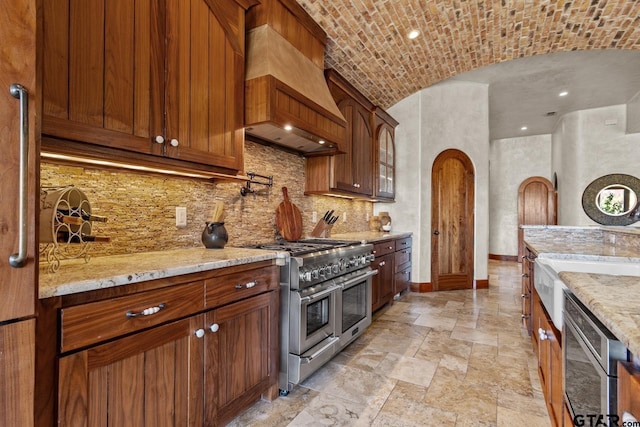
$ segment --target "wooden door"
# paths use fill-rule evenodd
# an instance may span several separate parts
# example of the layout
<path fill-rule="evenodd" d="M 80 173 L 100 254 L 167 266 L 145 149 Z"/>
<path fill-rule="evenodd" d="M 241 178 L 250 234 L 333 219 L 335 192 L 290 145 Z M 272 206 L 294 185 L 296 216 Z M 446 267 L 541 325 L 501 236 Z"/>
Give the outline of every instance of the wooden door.
<path fill-rule="evenodd" d="M 0 395 L 1 399 L 0 426 L 34 426 L 34 399 L 35 345 L 35 319 L 29 320 L 0 325 Z"/>
<path fill-rule="evenodd" d="M 203 316 L 201 315 L 162 326 L 73 354 L 60 357 L 58 393 L 58 424 L 65 426 L 101 426 L 105 425 L 114 426 L 167 426 L 204 425 L 203 414 L 203 363 L 204 339 L 196 337 L 195 332 L 203 327 Z"/>
<path fill-rule="evenodd" d="M 431 251 L 431 279 L 434 290 L 473 289 L 474 258 L 474 168 L 469 158 L 462 151 L 452 149 L 441 152 L 434 162 L 432 172 L 432 228 Z"/>
<path fill-rule="evenodd" d="M 552 184 L 548 179 L 536 176 L 527 179 L 521 183 L 518 192 L 518 258 L 520 262 L 524 254 L 523 231 L 520 227 L 522 225 L 553 225 L 557 224 L 557 216 L 556 193 Z"/>
<path fill-rule="evenodd" d="M 167 52 L 166 121 L 167 155 L 173 158 L 238 170 L 243 169 L 244 119 L 244 21 L 245 9 L 232 0 L 220 1 L 198 0 L 167 0 Z"/>
<path fill-rule="evenodd" d="M 206 314 L 206 324 L 210 330 L 215 325 L 216 332 L 207 334 L 205 356 L 205 394 L 207 398 L 205 404 L 206 420 L 216 419 L 220 425 L 224 425 L 251 403 L 258 400 L 263 391 L 277 382 L 278 335 L 278 292 L 271 291 L 212 311 Z"/>
<path fill-rule="evenodd" d="M 137 152 L 163 155 L 162 145 L 154 142 L 156 135 L 163 135 L 164 40 L 163 25 L 164 9 L 162 3 L 151 0 L 91 0 L 48 0 L 43 2 L 44 30 L 44 71 L 43 134 L 63 139 L 79 141 Z"/>

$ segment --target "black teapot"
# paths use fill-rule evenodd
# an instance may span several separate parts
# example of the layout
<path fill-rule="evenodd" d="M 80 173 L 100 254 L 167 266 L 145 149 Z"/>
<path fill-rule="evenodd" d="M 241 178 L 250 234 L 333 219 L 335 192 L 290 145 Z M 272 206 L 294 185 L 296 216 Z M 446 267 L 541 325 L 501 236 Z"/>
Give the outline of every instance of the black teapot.
<path fill-rule="evenodd" d="M 228 241 L 228 234 L 224 226 L 224 222 L 207 222 L 202 234 L 201 240 L 205 247 L 209 249 L 217 248 L 219 249 L 223 248 Z"/>

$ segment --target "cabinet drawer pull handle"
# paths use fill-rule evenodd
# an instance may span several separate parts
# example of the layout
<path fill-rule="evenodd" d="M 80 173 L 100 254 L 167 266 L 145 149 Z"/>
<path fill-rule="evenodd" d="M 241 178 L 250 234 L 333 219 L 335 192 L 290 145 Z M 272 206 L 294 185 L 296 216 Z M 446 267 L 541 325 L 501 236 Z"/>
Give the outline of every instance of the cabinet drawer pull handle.
<path fill-rule="evenodd" d="M 18 252 L 9 256 L 9 265 L 14 268 L 21 268 L 26 265 L 28 256 L 28 199 L 29 195 L 28 188 L 28 164 L 29 160 L 28 156 L 29 148 L 28 99 L 28 91 L 20 84 L 15 83 L 10 86 L 10 94 L 19 100 L 19 114 L 20 126 L 19 149 L 19 171 L 18 192 L 19 196 L 18 207 L 18 218 L 19 226 L 17 227 L 19 231 L 18 238 Z"/>
<path fill-rule="evenodd" d="M 138 312 L 128 311 L 125 314 L 127 318 L 133 318 L 143 316 L 147 316 L 152 315 L 157 313 L 165 308 L 166 308 L 166 304 L 162 303 L 157 306 L 150 307 Z"/>
<path fill-rule="evenodd" d="M 253 287 L 257 285 L 257 281 L 252 281 L 243 285 L 241 284 L 236 284 L 235 287 L 237 289 L 248 289 Z"/>
<path fill-rule="evenodd" d="M 210 331 L 214 333 L 218 331 L 219 329 L 219 325 L 216 323 L 213 324 L 209 327 Z"/>

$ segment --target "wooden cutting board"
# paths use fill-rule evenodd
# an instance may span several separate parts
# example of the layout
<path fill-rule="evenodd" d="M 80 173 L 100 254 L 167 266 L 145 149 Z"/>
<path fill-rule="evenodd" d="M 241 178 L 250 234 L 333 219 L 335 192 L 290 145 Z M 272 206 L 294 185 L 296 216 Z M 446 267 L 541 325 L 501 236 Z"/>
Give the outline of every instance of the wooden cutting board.
<path fill-rule="evenodd" d="M 284 199 L 279 205 L 276 210 L 276 224 L 279 231 L 283 238 L 288 241 L 292 241 L 300 239 L 302 232 L 302 219 L 300 211 L 295 204 L 291 202 L 288 196 L 288 192 L 286 187 L 282 187 Z"/>

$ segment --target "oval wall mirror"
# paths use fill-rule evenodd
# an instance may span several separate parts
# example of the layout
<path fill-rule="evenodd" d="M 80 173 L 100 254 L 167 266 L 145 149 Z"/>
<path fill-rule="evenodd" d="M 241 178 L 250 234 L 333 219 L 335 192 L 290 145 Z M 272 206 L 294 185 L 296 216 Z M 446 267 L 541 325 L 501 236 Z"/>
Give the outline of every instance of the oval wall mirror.
<path fill-rule="evenodd" d="M 582 201 L 583 208 L 586 214 L 593 220 L 600 224 L 607 225 L 629 225 L 639 220 L 630 216 L 630 212 L 637 206 L 640 195 L 640 179 L 630 175 L 622 174 L 610 174 L 596 179 L 588 185 L 583 194 Z"/>

